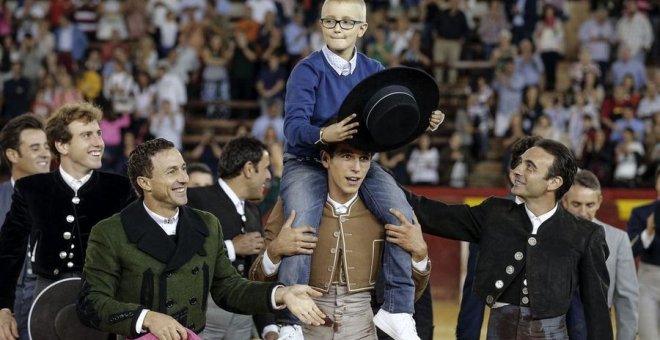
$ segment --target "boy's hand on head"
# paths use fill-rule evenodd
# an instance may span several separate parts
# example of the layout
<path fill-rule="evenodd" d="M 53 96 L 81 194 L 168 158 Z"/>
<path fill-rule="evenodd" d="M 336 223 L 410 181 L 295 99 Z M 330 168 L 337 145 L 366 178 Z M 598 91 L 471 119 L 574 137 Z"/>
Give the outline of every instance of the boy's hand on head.
<path fill-rule="evenodd" d="M 358 115 L 353 114 L 340 121 L 324 128 L 322 138 L 322 142 L 331 143 L 338 142 L 353 138 L 353 135 L 357 133 L 358 122 L 350 122 Z"/>
<path fill-rule="evenodd" d="M 437 130 L 437 129 L 442 123 L 444 121 L 445 115 L 442 111 L 438 110 L 434 110 L 436 111 L 433 111 L 431 116 L 430 119 L 429 126 L 427 130 L 432 132 Z"/>

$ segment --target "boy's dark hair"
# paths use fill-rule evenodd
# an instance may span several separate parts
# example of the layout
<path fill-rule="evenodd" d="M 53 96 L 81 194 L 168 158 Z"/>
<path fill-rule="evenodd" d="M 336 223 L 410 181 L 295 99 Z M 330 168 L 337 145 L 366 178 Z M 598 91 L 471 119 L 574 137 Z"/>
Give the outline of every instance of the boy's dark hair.
<path fill-rule="evenodd" d="M 563 183 L 557 190 L 555 196 L 555 202 L 562 198 L 565 193 L 569 190 L 572 185 L 578 169 L 575 157 L 571 151 L 565 146 L 559 142 L 548 139 L 540 139 L 534 146 L 542 149 L 554 157 L 553 165 L 551 165 L 545 178 L 546 179 L 553 177 L 560 177 L 563 179 Z"/>
<path fill-rule="evenodd" d="M 333 157 L 342 147 L 347 148 L 353 149 L 357 151 L 361 151 L 360 150 L 344 142 L 338 142 L 336 143 L 331 143 L 321 144 L 320 148 L 321 150 L 326 152 L 330 157 Z M 369 152 L 365 152 L 367 153 L 371 156 L 373 156 L 373 154 Z"/>
<path fill-rule="evenodd" d="M 194 163 L 187 164 L 187 169 L 186 167 L 187 172 L 189 175 L 193 173 L 198 172 L 208 174 L 213 176 L 213 174 L 211 168 L 207 165 L 203 163 L 199 162 L 192 162 Z"/>
<path fill-rule="evenodd" d="M 536 143 L 542 139 L 540 136 L 526 136 L 520 139 L 519 139 L 512 144 L 511 149 L 511 156 L 509 164 L 509 168 L 513 169 L 519 165 L 521 161 L 521 155 L 530 148 L 534 146 Z"/>
<path fill-rule="evenodd" d="M 222 151 L 218 164 L 218 176 L 223 179 L 230 179 L 238 176 L 247 162 L 252 162 L 255 166 L 255 171 L 259 171 L 257 165 L 263 157 L 263 152 L 268 150 L 265 144 L 258 140 L 252 137 L 240 137 L 232 140 L 226 144 Z"/>
<path fill-rule="evenodd" d="M 601 191 L 600 183 L 598 179 L 594 173 L 588 170 L 579 170 L 575 176 L 573 185 L 579 185 L 586 188 L 599 192 Z"/>
<path fill-rule="evenodd" d="M 33 114 L 22 114 L 8 121 L 6 125 L 0 131 L 0 152 L 1 154 L 0 159 L 11 169 L 12 165 L 6 157 L 6 150 L 11 149 L 16 150 L 20 156 L 19 145 L 20 147 L 20 135 L 23 130 L 29 129 L 44 130 L 44 126 L 43 123 L 39 117 Z"/>
<path fill-rule="evenodd" d="M 62 106 L 54 112 L 50 116 L 46 123 L 45 130 L 50 150 L 57 159 L 60 160 L 60 155 L 55 146 L 55 142 L 68 143 L 73 137 L 70 132 L 68 126 L 71 123 L 79 120 L 88 123 L 95 121 L 100 121 L 102 117 L 102 112 L 99 108 L 88 102 L 79 102 L 66 104 Z"/>
<path fill-rule="evenodd" d="M 164 150 L 175 148 L 174 143 L 162 138 L 159 138 L 150 140 L 139 145 L 131 152 L 127 163 L 128 175 L 131 184 L 139 197 L 143 197 L 143 191 L 137 182 L 137 177 L 151 177 L 154 167 L 151 158 L 158 153 Z"/>

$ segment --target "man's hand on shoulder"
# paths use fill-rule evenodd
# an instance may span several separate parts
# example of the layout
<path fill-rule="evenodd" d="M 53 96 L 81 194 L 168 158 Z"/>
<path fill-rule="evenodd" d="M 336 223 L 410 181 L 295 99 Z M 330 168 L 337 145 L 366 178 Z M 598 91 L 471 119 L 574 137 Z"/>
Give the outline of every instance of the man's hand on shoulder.
<path fill-rule="evenodd" d="M 0 310 L 0 340 L 11 340 L 18 339 L 19 335 L 16 321 L 10 309 L 6 308 Z"/>
<path fill-rule="evenodd" d="M 283 286 L 278 287 L 275 293 L 275 301 L 278 305 L 284 303 L 291 313 L 293 314 L 306 324 L 318 326 L 324 324 L 325 314 L 317 307 L 312 298 L 317 298 L 322 296 L 322 293 L 315 290 L 307 285 L 292 285 L 294 286 L 282 287 Z"/>
<path fill-rule="evenodd" d="M 146 314 L 143 324 L 143 329 L 145 329 L 156 336 L 160 340 L 173 340 L 178 339 L 187 340 L 188 336 L 186 328 L 169 315 L 151 311 Z"/>
<path fill-rule="evenodd" d="M 412 223 L 400 212 L 396 209 L 392 209 L 391 213 L 398 218 L 402 225 L 398 226 L 387 224 L 385 225 L 386 233 L 386 241 L 398 245 L 406 251 L 411 253 L 413 261 L 419 262 L 425 259 L 428 255 L 427 245 L 423 237 L 420 224 L 418 222 L 416 216 L 414 216 Z"/>
<path fill-rule="evenodd" d="M 316 246 L 318 239 L 316 236 L 308 235 L 306 233 L 312 234 L 315 232 L 314 228 L 307 226 L 292 228 L 291 226 L 295 217 L 295 211 L 292 212 L 283 225 L 281 231 L 277 236 L 270 244 L 268 248 L 268 256 L 273 263 L 276 264 L 280 262 L 282 257 L 296 255 L 311 255 Z"/>

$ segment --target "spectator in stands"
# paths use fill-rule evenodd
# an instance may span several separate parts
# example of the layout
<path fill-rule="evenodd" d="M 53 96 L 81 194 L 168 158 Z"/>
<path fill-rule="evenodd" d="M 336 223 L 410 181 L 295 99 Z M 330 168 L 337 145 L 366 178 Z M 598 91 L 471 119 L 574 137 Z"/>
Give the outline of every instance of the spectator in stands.
<path fill-rule="evenodd" d="M 602 75 L 602 79 L 606 79 L 605 75 L 609 69 L 609 63 L 611 52 L 611 48 L 616 39 L 614 28 L 608 17 L 607 10 L 603 5 L 593 12 L 591 17 L 580 26 L 578 36 L 583 48 L 589 50 L 592 60 L 598 64 Z"/>
<path fill-rule="evenodd" d="M 46 20 L 40 20 L 37 24 L 38 29 L 35 35 L 35 41 L 38 41 L 37 47 L 42 58 L 44 58 L 55 49 L 56 44 L 56 40 L 55 35 L 50 29 L 49 22 Z"/>
<path fill-rule="evenodd" d="M 469 145 L 471 150 L 471 154 L 473 158 L 480 160 L 485 158 L 489 148 L 488 145 L 489 137 L 488 139 L 491 121 L 490 117 L 489 106 L 487 102 L 482 102 L 479 98 L 478 94 L 474 93 L 469 95 L 468 95 L 466 111 L 466 121 L 462 123 L 465 133 L 470 136 L 465 136 L 470 142 L 465 144 Z"/>
<path fill-rule="evenodd" d="M 653 43 L 654 38 L 653 33 L 653 29 L 647 16 L 638 11 L 637 0 L 625 0 L 623 15 L 618 21 L 616 25 L 616 37 L 619 44 L 619 54 L 626 46 L 630 49 L 629 54 L 631 58 L 636 60 L 643 65 L 645 62 L 646 54 L 650 49 Z"/>
<path fill-rule="evenodd" d="M 235 43 L 229 69 L 230 88 L 232 100 L 252 100 L 256 99 L 254 87 L 255 77 L 257 73 L 257 56 L 254 43 L 249 41 L 245 32 L 237 30 L 234 34 Z M 242 110 L 237 113 L 232 113 L 233 118 L 240 117 L 245 118 L 249 115 L 248 111 Z"/>
<path fill-rule="evenodd" d="M 631 128 L 626 128 L 623 133 L 623 137 L 621 141 L 617 143 L 615 150 L 615 168 L 613 177 L 615 186 L 624 187 L 636 187 L 642 164 L 644 149 L 641 143 L 636 140 L 635 131 Z"/>
<path fill-rule="evenodd" d="M 449 185 L 450 187 L 457 188 L 462 188 L 467 186 L 468 182 L 469 173 L 473 160 L 468 149 L 468 147 L 463 144 L 463 140 L 460 133 L 454 132 L 449 139 L 448 146 L 443 149 L 439 157 L 443 164 L 442 168 L 440 169 L 442 176 L 440 183 Z"/>
<path fill-rule="evenodd" d="M 644 91 L 644 95 L 641 99 L 637 108 L 637 117 L 643 120 L 646 125 L 651 125 L 651 122 L 655 113 L 660 111 L 660 94 L 658 94 L 658 90 L 656 82 L 648 82 Z"/>
<path fill-rule="evenodd" d="M 258 74 L 256 84 L 256 89 L 260 99 L 262 108 L 261 113 L 265 112 L 267 107 L 267 102 L 274 99 L 284 99 L 284 93 L 287 76 L 286 71 L 280 64 L 280 58 L 276 55 L 272 55 L 268 58 L 266 66 L 262 67 Z"/>
<path fill-rule="evenodd" d="M 571 79 L 571 82 L 573 90 L 577 90 L 584 83 L 587 73 L 592 73 L 598 78 L 602 77 L 601 76 L 600 66 L 591 59 L 591 54 L 590 50 L 585 47 L 582 47 L 579 56 L 579 60 L 571 64 L 569 71 L 569 75 Z"/>
<path fill-rule="evenodd" d="M 213 173 L 211 169 L 207 164 L 194 162 L 187 164 L 186 170 L 189 177 L 188 188 L 192 188 L 210 186 L 214 185 L 214 178 Z"/>
<path fill-rule="evenodd" d="M 431 138 L 429 134 L 424 134 L 417 139 L 417 144 L 412 150 L 407 163 L 407 168 L 410 179 L 410 183 L 413 185 L 438 185 L 440 180 L 439 176 L 440 164 L 440 154 L 437 148 L 431 144 Z"/>
<path fill-rule="evenodd" d="M 555 89 L 556 83 L 556 67 L 564 52 L 564 34 L 563 23 L 556 15 L 556 10 L 554 6 L 550 5 L 545 5 L 543 9 L 543 20 L 537 23 L 537 26 L 534 32 L 534 40 L 544 65 L 545 75 L 545 89 L 551 91 Z"/>
<path fill-rule="evenodd" d="M 30 111 L 44 120 L 48 117 L 52 109 L 49 103 L 45 100 L 44 91 L 43 89 L 38 89 L 35 95 L 35 99 L 31 105 Z"/>
<path fill-rule="evenodd" d="M 600 120 L 602 123 L 604 128 L 608 134 L 614 128 L 614 122 L 623 116 L 623 107 L 632 103 L 630 96 L 626 92 L 623 86 L 615 86 L 612 92 L 612 96 L 605 99 L 602 107 Z"/>
<path fill-rule="evenodd" d="M 115 34 L 119 34 L 119 39 L 124 40 L 126 39 L 128 35 L 121 7 L 123 3 L 115 0 L 106 0 L 101 4 L 99 13 L 100 17 L 98 23 L 97 35 L 96 36 L 98 40 L 102 41 L 109 40 Z"/>
<path fill-rule="evenodd" d="M 37 41 L 35 41 L 31 33 L 27 33 L 24 37 L 20 44 L 20 61 L 22 64 L 22 74 L 30 82 L 30 90 L 28 94 L 30 100 L 34 98 L 34 95 L 39 85 L 39 80 L 42 70 L 41 64 L 43 57 L 39 52 L 37 48 Z"/>
<path fill-rule="evenodd" d="M 445 82 L 451 84 L 455 84 L 457 77 L 457 71 L 453 66 L 454 63 L 460 60 L 462 45 L 469 31 L 465 14 L 459 8 L 460 0 L 449 0 L 449 8 L 441 11 L 435 20 L 433 33 L 434 37 L 433 50 L 433 59 L 435 64 L 435 80 L 441 83 Z M 448 76 L 446 80 L 444 78 L 444 69 L 448 69 Z"/>
<path fill-rule="evenodd" d="M 603 85 L 597 79 L 596 74 L 589 72 L 585 74 L 584 80 L 579 87 L 574 89 L 575 92 L 582 92 L 586 100 L 594 106 L 598 108 L 602 106 L 604 100 L 605 92 Z"/>
<path fill-rule="evenodd" d="M 100 54 L 98 50 L 94 49 L 89 51 L 89 54 L 83 66 L 83 70 L 79 75 L 77 86 L 86 101 L 94 103 L 101 93 L 103 88 L 103 80 L 99 72 L 102 66 L 100 58 Z"/>
<path fill-rule="evenodd" d="M 565 106 L 564 95 L 561 93 L 546 93 L 542 98 L 543 114 L 549 116 L 555 130 L 556 129 L 559 133 L 568 134 L 569 121 L 571 115 L 569 111 Z"/>
<path fill-rule="evenodd" d="M 128 40 L 136 41 L 147 35 L 149 29 L 148 22 L 148 14 L 146 10 L 146 3 L 142 1 L 137 1 L 133 2 L 124 2 L 124 10 L 126 14 L 125 20 Z"/>
<path fill-rule="evenodd" d="M 641 98 L 640 92 L 636 88 L 634 79 L 632 74 L 626 74 L 623 79 L 621 86 L 622 86 L 627 96 L 629 96 L 630 100 L 634 107 L 637 107 Z"/>
<path fill-rule="evenodd" d="M 133 51 L 132 55 L 134 63 L 137 70 L 147 72 L 151 77 L 155 77 L 157 72 L 158 53 L 155 47 L 154 40 L 149 36 L 144 36 L 138 39 L 136 48 Z"/>
<path fill-rule="evenodd" d="M 125 70 L 123 63 L 115 63 L 114 70 L 111 76 L 105 80 L 103 88 L 104 96 L 111 104 L 112 110 L 117 113 L 133 113 L 135 109 L 135 97 L 133 96 L 136 85 L 132 75 Z"/>
<path fill-rule="evenodd" d="M 374 29 L 373 35 L 373 39 L 367 44 L 366 48 L 366 52 L 367 56 L 373 59 L 378 61 L 386 67 L 395 64 L 395 56 L 393 52 L 393 44 L 388 40 L 387 34 L 386 27 L 382 26 L 379 26 Z"/>
<path fill-rule="evenodd" d="M 164 100 L 168 100 L 175 110 L 180 111 L 187 102 L 187 93 L 183 81 L 176 75 L 170 72 L 169 73 L 170 65 L 165 61 L 160 61 L 158 64 L 158 73 L 156 83 L 156 102 L 159 103 Z"/>
<path fill-rule="evenodd" d="M 121 169 L 123 166 L 120 162 L 123 149 L 122 145 L 123 135 L 123 130 L 128 128 L 131 125 L 130 112 L 118 112 L 113 110 L 112 107 L 106 107 L 103 113 L 103 117 L 99 123 L 105 145 L 105 150 L 102 157 L 102 170 L 120 173 Z"/>
<path fill-rule="evenodd" d="M 252 16 L 253 11 L 251 6 L 246 6 L 243 11 L 243 15 L 234 26 L 234 35 L 238 32 L 242 32 L 247 40 L 248 41 L 256 45 L 260 29 L 261 23 L 254 20 Z"/>
<path fill-rule="evenodd" d="M 496 74 L 503 69 L 505 62 L 509 59 L 514 59 L 518 54 L 517 45 L 512 44 L 512 36 L 510 31 L 505 29 L 506 30 L 501 30 L 498 34 L 499 44 L 495 48 L 491 54 L 490 59 L 493 66 Z"/>
<path fill-rule="evenodd" d="M 60 72 L 57 76 L 58 80 L 58 87 L 57 85 L 53 94 L 53 108 L 58 108 L 63 105 L 69 103 L 74 103 L 83 101 L 83 96 L 79 89 L 75 87 L 73 81 L 72 76 L 68 73 L 64 72 Z"/>
<path fill-rule="evenodd" d="M 506 59 L 503 63 L 503 70 L 496 72 L 496 78 L 493 84 L 494 91 L 497 91 L 498 98 L 495 119 L 494 133 L 498 138 L 504 135 L 511 125 L 512 116 L 518 112 L 522 101 L 522 93 L 524 86 L 524 80 L 515 70 L 513 59 Z"/>
<path fill-rule="evenodd" d="M 287 66 L 287 73 L 290 72 L 298 61 L 310 53 L 309 38 L 309 31 L 304 24 L 304 13 L 298 9 L 294 14 L 292 20 L 284 27 L 283 34 L 287 53 L 289 57 L 289 63 Z"/>
<path fill-rule="evenodd" d="M 431 70 L 432 62 L 431 58 L 422 50 L 422 35 L 421 31 L 414 31 L 414 32 L 409 42 L 409 44 L 401 53 L 398 57 L 398 64 L 405 66 L 417 68 L 427 71 L 427 72 Z"/>
<path fill-rule="evenodd" d="M 247 0 L 246 4 L 251 10 L 252 19 L 260 24 L 264 23 L 267 13 L 270 12 L 274 14 L 277 13 L 277 8 L 273 0 Z"/>
<path fill-rule="evenodd" d="M 508 29 L 509 24 L 507 21 L 502 5 L 500 1 L 492 0 L 488 2 L 488 10 L 481 18 L 477 32 L 481 40 L 485 60 L 490 60 L 492 52 L 499 43 L 499 32 Z"/>
<path fill-rule="evenodd" d="M 395 28 L 389 32 L 388 38 L 388 42 L 392 45 L 392 54 L 395 56 L 400 56 L 405 50 L 409 49 L 410 44 L 416 31 L 410 24 L 410 20 L 408 15 L 398 15 L 396 21 Z M 421 34 L 420 36 L 420 48 L 421 46 Z"/>
<path fill-rule="evenodd" d="M 506 15 L 508 20 L 511 24 L 512 36 L 512 40 L 514 44 L 518 44 L 523 38 L 532 39 L 532 34 L 537 24 L 537 0 L 505 0 L 504 2 Z"/>
<path fill-rule="evenodd" d="M 524 80 L 524 86 L 535 86 L 540 87 L 542 75 L 544 74 L 544 64 L 542 61 L 540 56 L 534 51 L 534 47 L 531 41 L 527 39 L 523 39 L 519 44 L 519 55 L 515 57 L 515 70 L 521 75 Z"/>
<path fill-rule="evenodd" d="M 103 41 L 101 47 L 101 56 L 104 62 L 106 62 L 113 58 L 117 50 L 122 50 L 125 55 L 129 55 L 130 48 L 128 44 L 123 40 L 121 38 L 118 31 L 113 31 L 108 39 Z"/>
<path fill-rule="evenodd" d="M 12 63 L 10 78 L 5 81 L 4 80 L 2 104 L 3 115 L 5 119 L 11 119 L 27 112 L 30 106 L 30 98 L 28 97 L 30 92 L 30 81 L 22 75 L 22 65 L 19 61 Z"/>
<path fill-rule="evenodd" d="M 569 148 L 575 152 L 581 151 L 582 143 L 581 143 L 584 130 L 584 117 L 587 116 L 591 117 L 591 121 L 597 128 L 599 117 L 596 108 L 586 101 L 584 97 L 581 93 L 575 93 L 575 103 L 569 108 L 570 116 L 568 127 L 568 134 L 570 142 Z"/>
<path fill-rule="evenodd" d="M 639 119 L 635 117 L 635 109 L 633 105 L 628 103 L 623 106 L 622 117 L 615 120 L 613 128 L 611 132 L 610 139 L 613 143 L 618 143 L 624 139 L 624 132 L 629 129 L 633 131 L 635 140 L 640 143 L 644 141 L 644 135 L 645 127 L 643 122 Z"/>
<path fill-rule="evenodd" d="M 83 58 L 87 49 L 87 39 L 84 33 L 74 24 L 70 20 L 68 16 L 62 16 L 60 20 L 60 26 L 55 31 L 55 38 L 58 64 L 64 65 L 69 73 L 73 75 L 77 62 L 82 61 Z"/>
<path fill-rule="evenodd" d="M 202 60 L 204 64 L 204 69 L 202 75 L 203 82 L 201 99 L 205 101 L 213 101 L 220 100 L 228 102 L 230 99 L 230 87 L 227 66 L 230 60 L 232 51 L 234 47 L 231 41 L 227 47 L 222 35 L 215 33 L 210 36 L 209 46 L 205 47 L 202 53 Z M 230 112 L 226 105 L 218 105 L 209 103 L 207 106 L 207 116 L 214 117 L 229 118 Z"/>
<path fill-rule="evenodd" d="M 222 152 L 218 139 L 213 129 L 205 129 L 198 144 L 195 145 L 186 156 L 186 159 L 204 164 L 213 169 L 217 167 L 218 161 Z"/>
<path fill-rule="evenodd" d="M 593 141 L 586 140 L 582 154 L 580 167 L 594 172 L 602 183 L 611 184 L 612 176 L 614 165 L 614 154 L 613 145 L 609 143 L 606 133 L 600 129 L 595 129 Z"/>
<path fill-rule="evenodd" d="M 44 18 L 48 10 L 48 4 L 40 1 L 28 0 L 21 3 L 17 3 L 17 7 L 13 11 L 13 24 L 15 27 L 16 40 L 21 43 L 26 34 L 30 34 L 34 37 L 38 32 L 39 21 Z"/>
<path fill-rule="evenodd" d="M 274 130 L 275 136 L 278 142 L 283 143 L 284 141 L 284 133 L 283 129 L 284 124 L 283 113 L 283 102 L 281 98 L 272 98 L 267 101 L 267 108 L 254 122 L 252 129 L 252 136 L 264 142 L 268 128 L 272 128 Z"/>
<path fill-rule="evenodd" d="M 168 10 L 165 19 L 158 27 L 159 37 L 158 45 L 159 57 L 165 57 L 176 45 L 179 32 L 179 28 L 176 16 L 176 13 L 172 10 Z"/>
<path fill-rule="evenodd" d="M 621 85 L 623 82 L 625 76 L 629 74 L 632 75 L 634 82 L 634 86 L 636 90 L 641 90 L 645 85 L 647 80 L 646 77 L 646 71 L 644 63 L 633 57 L 631 48 L 627 46 L 620 46 L 619 58 L 612 64 L 611 70 L 612 82 L 614 86 Z"/>
<path fill-rule="evenodd" d="M 519 113 L 515 113 L 511 118 L 510 124 L 506 132 L 503 137 L 502 144 L 506 150 L 505 155 L 502 159 L 502 168 L 505 174 L 510 172 L 509 161 L 511 157 L 512 146 L 519 140 L 527 136 L 523 130 L 522 121 L 522 117 Z"/>
<path fill-rule="evenodd" d="M 168 98 L 161 98 L 159 104 L 160 107 L 158 111 L 153 114 L 150 119 L 150 125 L 149 132 L 156 138 L 163 138 L 172 142 L 178 150 L 183 150 L 182 138 L 182 134 L 184 130 L 184 116 L 178 106 L 173 105 Z"/>
<path fill-rule="evenodd" d="M 406 146 L 393 150 L 385 152 L 381 152 L 376 155 L 373 160 L 377 160 L 381 166 L 390 172 L 394 177 L 397 182 L 402 185 L 409 185 L 409 178 L 406 167 L 407 163 L 407 158 L 408 148 L 409 147 Z"/>
<path fill-rule="evenodd" d="M 523 131 L 525 135 L 531 135 L 534 125 L 538 118 L 543 113 L 543 109 L 540 100 L 540 94 L 539 87 L 534 85 L 524 88 L 524 97 L 519 112 L 521 116 L 522 120 Z"/>
<path fill-rule="evenodd" d="M 531 133 L 532 136 L 538 136 L 545 139 L 551 139 L 560 142 L 565 145 L 570 146 L 567 136 L 559 131 L 554 127 L 550 117 L 544 114 L 538 116 Z"/>

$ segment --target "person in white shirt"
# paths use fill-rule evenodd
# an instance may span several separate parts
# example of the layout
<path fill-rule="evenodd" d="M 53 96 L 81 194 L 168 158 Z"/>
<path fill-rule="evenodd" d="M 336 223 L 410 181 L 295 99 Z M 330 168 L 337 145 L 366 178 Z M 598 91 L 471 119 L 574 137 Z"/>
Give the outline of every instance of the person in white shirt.
<path fill-rule="evenodd" d="M 630 47 L 632 57 L 643 64 L 645 61 L 646 54 L 650 49 L 653 43 L 654 39 L 653 29 L 649 20 L 645 15 L 638 11 L 637 1 L 627 0 L 625 3 L 624 14 L 619 20 L 616 25 L 616 37 L 621 49 L 624 45 Z"/>

